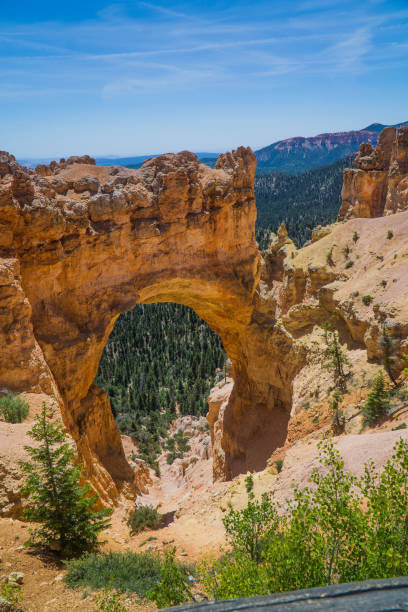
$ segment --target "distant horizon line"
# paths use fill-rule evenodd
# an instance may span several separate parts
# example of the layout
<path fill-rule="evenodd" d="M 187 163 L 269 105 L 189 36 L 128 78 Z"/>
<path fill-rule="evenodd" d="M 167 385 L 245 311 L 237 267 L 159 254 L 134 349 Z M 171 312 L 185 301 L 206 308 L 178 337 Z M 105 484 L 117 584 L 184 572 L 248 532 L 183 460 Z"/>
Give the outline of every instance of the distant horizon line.
<path fill-rule="evenodd" d="M 291 136 L 257 148 L 251 147 L 255 152 L 274 145 L 274 144 L 295 138 L 315 138 L 327 134 L 340 134 L 350 132 L 355 132 L 368 131 L 368 128 L 372 126 L 395 127 L 401 125 L 408 124 L 408 120 L 394 124 L 390 124 L 377 122 L 373 122 L 367 126 L 359 129 L 352 129 L 335 132 L 322 132 L 313 136 Z M 190 149 L 181 149 L 178 151 L 166 151 L 158 153 L 142 154 L 95 154 L 87 153 L 96 160 L 135 159 L 142 161 L 169 153 L 178 153 L 184 150 L 192 150 Z M 15 156 L 18 162 L 26 161 L 47 162 L 63 158 L 66 159 L 79 153 L 70 155 L 59 155 L 39 157 L 31 156 Z M 216 158 L 220 154 L 230 151 L 235 147 L 228 147 L 219 152 L 213 151 L 192 151 L 195 155 L 204 157 L 205 156 Z"/>

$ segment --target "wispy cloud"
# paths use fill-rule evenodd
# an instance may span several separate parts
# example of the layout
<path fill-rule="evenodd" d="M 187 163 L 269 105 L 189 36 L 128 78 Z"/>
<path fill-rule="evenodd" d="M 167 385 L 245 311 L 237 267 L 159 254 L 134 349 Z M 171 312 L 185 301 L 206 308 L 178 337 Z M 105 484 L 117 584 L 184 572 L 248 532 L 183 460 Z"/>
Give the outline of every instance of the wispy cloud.
<path fill-rule="evenodd" d="M 336 71 L 353 70 L 359 70 L 363 68 L 363 59 L 369 54 L 372 49 L 372 38 L 373 34 L 369 27 L 364 27 L 356 30 L 339 42 L 324 51 L 325 57 L 335 65 Z"/>
<path fill-rule="evenodd" d="M 120 96 L 126 94 L 151 92 L 173 87 L 184 89 L 188 88 L 195 84 L 200 83 L 208 79 L 218 78 L 219 74 L 213 70 L 188 70 L 168 69 L 165 75 L 157 76 L 150 76 L 147 78 L 124 78 L 113 81 L 105 85 L 102 92 L 104 97 Z"/>
<path fill-rule="evenodd" d="M 141 1 L 136 3 L 139 5 L 149 9 L 153 11 L 164 15 L 168 17 L 180 18 L 185 19 L 192 19 L 188 14 L 176 11 L 148 2 L 143 2 Z"/>
<path fill-rule="evenodd" d="M 125 90 L 129 95 L 169 88 L 183 90 L 193 84 L 206 87 L 210 84 L 222 86 L 221 80 L 230 87 L 240 87 L 243 82 L 254 84 L 259 78 L 259 86 L 288 75 L 325 74 L 330 77 L 333 73 L 355 74 L 382 68 L 386 63 L 398 59 L 405 53 L 404 28 L 400 29 L 398 40 L 394 40 L 396 24 L 408 26 L 408 11 L 395 9 L 387 12 L 382 4 L 371 2 L 356 6 L 349 0 L 298 0 L 290 11 L 272 11 L 267 2 L 259 9 L 255 1 L 251 16 L 230 8 L 223 11 L 198 11 L 192 4 L 178 8 L 177 3 L 169 8 L 163 2 L 135 1 L 125 3 L 117 2 L 104 7 L 94 18 L 73 22 L 60 21 L 13 25 L 0 23 L 0 68 L 13 68 L 2 85 L 6 91 L 21 95 L 18 82 L 12 82 L 16 74 L 47 89 L 50 83 L 44 82 L 54 70 L 53 91 L 81 90 L 84 82 L 89 80 L 95 96 L 120 96 Z"/>

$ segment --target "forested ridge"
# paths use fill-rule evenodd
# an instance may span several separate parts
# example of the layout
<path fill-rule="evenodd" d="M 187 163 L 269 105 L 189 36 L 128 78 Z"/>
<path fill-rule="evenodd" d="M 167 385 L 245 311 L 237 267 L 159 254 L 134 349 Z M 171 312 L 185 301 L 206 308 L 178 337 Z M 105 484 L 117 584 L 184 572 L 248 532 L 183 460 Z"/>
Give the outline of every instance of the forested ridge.
<path fill-rule="evenodd" d="M 265 248 L 270 231 L 276 231 L 282 221 L 285 222 L 289 235 L 299 247 L 311 238 L 311 230 L 318 225 L 326 225 L 335 221 L 340 206 L 343 170 L 347 167 L 351 167 L 354 156 L 350 156 L 327 166 L 296 175 L 279 173 L 259 174 L 255 175 L 255 190 L 257 209 L 257 238 L 260 249 Z"/>
<path fill-rule="evenodd" d="M 219 338 L 190 308 L 176 304 L 139 305 L 131 311 L 120 316 L 111 334 L 100 362 L 96 383 L 107 391 L 119 429 L 139 441 L 139 454 L 157 469 L 156 459 L 170 422 L 179 414 L 201 415 L 207 413 L 207 397 L 217 375 L 222 376 L 226 356 Z M 260 248 L 265 248 L 271 231 L 276 231 L 283 220 L 290 236 L 299 247 L 310 239 L 312 228 L 320 224 L 324 225 L 334 221 L 339 210 L 343 168 L 351 166 L 353 156 L 330 165 L 298 175 L 275 173 L 255 176 L 257 211 L 256 237 Z"/>

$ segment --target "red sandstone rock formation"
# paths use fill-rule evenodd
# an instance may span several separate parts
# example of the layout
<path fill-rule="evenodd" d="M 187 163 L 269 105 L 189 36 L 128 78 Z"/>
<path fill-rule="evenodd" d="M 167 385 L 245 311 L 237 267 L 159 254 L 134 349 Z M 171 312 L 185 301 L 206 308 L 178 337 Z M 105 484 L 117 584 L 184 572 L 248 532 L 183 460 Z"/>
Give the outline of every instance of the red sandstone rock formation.
<path fill-rule="evenodd" d="M 355 217 L 379 217 L 408 209 L 408 126 L 397 129 L 391 127 L 385 128 L 381 134 L 376 149 L 369 143 L 361 144 L 359 153 L 354 162 L 356 169 L 346 169 L 343 176 L 342 205 L 339 212 L 339 220 Z"/>

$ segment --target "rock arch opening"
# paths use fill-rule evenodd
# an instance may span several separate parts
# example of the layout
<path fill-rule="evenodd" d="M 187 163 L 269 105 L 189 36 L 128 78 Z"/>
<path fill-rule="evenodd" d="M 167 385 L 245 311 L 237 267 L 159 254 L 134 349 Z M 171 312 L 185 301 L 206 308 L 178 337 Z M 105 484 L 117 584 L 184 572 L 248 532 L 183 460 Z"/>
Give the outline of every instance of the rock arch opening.
<path fill-rule="evenodd" d="M 159 474 L 157 459 L 163 448 L 172 421 L 181 416 L 204 417 L 208 411 L 207 399 L 211 390 L 217 382 L 225 376 L 226 355 L 220 339 L 203 320 L 198 317 L 191 308 L 172 303 L 156 303 L 152 304 L 140 304 L 131 311 L 120 316 L 117 320 L 103 352 L 95 381 L 108 395 L 117 426 L 121 434 L 128 434 L 137 444 L 137 457 L 147 462 Z"/>

